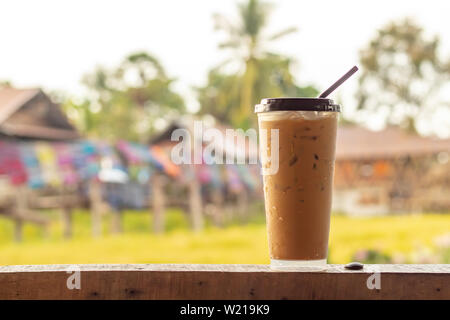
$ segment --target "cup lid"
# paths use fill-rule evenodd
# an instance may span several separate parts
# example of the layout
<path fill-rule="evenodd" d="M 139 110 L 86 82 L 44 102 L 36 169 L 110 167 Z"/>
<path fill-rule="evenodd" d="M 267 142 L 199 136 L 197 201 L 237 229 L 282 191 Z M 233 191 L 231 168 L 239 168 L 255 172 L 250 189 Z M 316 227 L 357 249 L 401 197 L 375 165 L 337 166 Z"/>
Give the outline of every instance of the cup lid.
<path fill-rule="evenodd" d="M 261 100 L 261 102 L 255 106 L 255 113 L 275 111 L 317 111 L 340 112 L 340 105 L 336 104 L 332 99 L 322 98 L 266 98 Z"/>

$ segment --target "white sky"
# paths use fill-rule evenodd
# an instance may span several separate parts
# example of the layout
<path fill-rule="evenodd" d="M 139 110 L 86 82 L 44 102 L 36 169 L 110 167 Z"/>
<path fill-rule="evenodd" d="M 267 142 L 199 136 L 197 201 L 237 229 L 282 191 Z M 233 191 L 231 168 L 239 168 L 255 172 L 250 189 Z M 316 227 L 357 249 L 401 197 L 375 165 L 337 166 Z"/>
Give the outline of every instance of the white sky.
<path fill-rule="evenodd" d="M 40 86 L 47 90 L 61 90 L 73 95 L 81 95 L 83 91 L 80 81 L 82 75 L 92 70 L 96 65 L 113 66 L 129 53 L 138 50 L 146 50 L 157 57 L 165 67 L 169 75 L 178 79 L 175 88 L 187 97 L 190 109 L 195 111 L 196 103 L 191 87 L 205 84 L 208 69 L 228 58 L 230 53 L 218 51 L 217 46 L 223 35 L 214 31 L 212 14 L 217 12 L 231 17 L 236 14 L 236 1 L 184 0 L 109 0 L 66 0 L 62 1 L 52 0 L 27 1 L 21 0 L 1 0 L 0 5 L 0 80 L 10 80 L 17 86 Z M 290 26 L 298 26 L 299 32 L 276 43 L 277 51 L 297 58 L 299 63 L 294 71 L 300 85 L 314 84 L 322 90 L 358 61 L 358 51 L 374 36 L 377 29 L 393 19 L 398 19 L 408 16 L 415 18 L 430 35 L 437 34 L 441 37 L 443 54 L 450 55 L 450 0 L 405 1 L 381 0 L 374 1 L 348 0 L 338 1 L 312 0 L 306 1 L 280 0 L 271 2 L 276 4 L 270 23 L 270 30 L 274 31 Z M 425 133 L 433 129 L 442 136 L 450 135 L 450 112 L 444 112 L 437 120 L 422 127 Z M 344 103 L 344 107 L 351 110 L 354 106 L 353 96 L 356 80 L 352 79 L 340 89 L 338 95 Z M 375 128 L 379 125 L 375 118 L 370 125 Z"/>

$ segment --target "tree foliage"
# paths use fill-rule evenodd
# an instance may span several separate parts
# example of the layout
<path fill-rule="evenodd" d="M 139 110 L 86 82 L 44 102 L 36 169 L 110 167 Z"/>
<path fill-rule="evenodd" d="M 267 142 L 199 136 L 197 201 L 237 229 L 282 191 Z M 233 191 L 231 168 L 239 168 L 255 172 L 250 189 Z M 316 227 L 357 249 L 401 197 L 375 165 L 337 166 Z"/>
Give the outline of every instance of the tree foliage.
<path fill-rule="evenodd" d="M 115 140 L 119 138 L 143 142 L 147 141 L 150 134 L 154 131 L 155 123 L 159 119 L 169 120 L 176 117 L 185 110 L 184 99 L 171 89 L 173 79 L 168 78 L 163 68 L 156 58 L 144 52 L 140 52 L 127 56 L 119 66 L 111 70 L 101 67 L 96 68 L 93 73 L 87 74 L 82 80 L 88 90 L 88 98 L 81 102 L 67 101 L 64 106 L 67 111 L 76 120 L 81 129 L 91 135 L 105 139 Z"/>
<path fill-rule="evenodd" d="M 221 15 L 215 15 L 216 29 L 226 33 L 227 39 L 219 44 L 219 48 L 232 51 L 232 58 L 216 68 L 210 71 L 207 85 L 201 88 L 197 88 L 200 105 L 200 112 L 213 114 L 222 121 L 244 128 L 251 126 L 255 123 L 255 118 L 252 114 L 254 105 L 264 97 L 287 96 L 314 96 L 318 92 L 312 87 L 301 88 L 296 85 L 290 70 L 292 66 L 292 59 L 267 51 L 268 44 L 296 31 L 296 27 L 290 27 L 271 34 L 266 33 L 271 4 L 257 0 L 249 0 L 238 5 L 238 20 L 232 23 L 225 17 Z M 234 73 L 225 72 L 224 68 L 232 62 L 239 70 Z"/>
<path fill-rule="evenodd" d="M 439 48 L 440 42 L 438 37 L 430 38 L 426 37 L 424 30 L 411 19 L 405 19 L 398 22 L 392 22 L 383 27 L 364 49 L 360 53 L 360 62 L 363 70 L 359 82 L 359 87 L 357 91 L 358 110 L 368 115 L 383 114 L 387 123 L 399 124 L 414 132 L 417 118 L 425 112 L 431 112 L 434 108 L 445 105 L 443 101 L 439 101 L 439 93 L 445 83 L 450 79 L 450 60 L 443 60 L 439 55 Z"/>

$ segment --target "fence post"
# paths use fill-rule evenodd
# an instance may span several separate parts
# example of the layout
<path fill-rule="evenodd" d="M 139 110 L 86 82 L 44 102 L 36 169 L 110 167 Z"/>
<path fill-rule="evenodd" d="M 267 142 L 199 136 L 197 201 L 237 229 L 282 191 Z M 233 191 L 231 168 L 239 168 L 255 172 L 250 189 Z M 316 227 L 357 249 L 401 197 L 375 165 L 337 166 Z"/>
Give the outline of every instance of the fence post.
<path fill-rule="evenodd" d="M 20 217 L 16 217 L 14 220 L 14 241 L 16 242 L 20 242 L 22 241 L 23 227 L 23 221 Z"/>
<path fill-rule="evenodd" d="M 237 195 L 237 210 L 241 219 L 245 222 L 249 217 L 249 199 L 248 192 L 246 188 L 243 188 Z"/>
<path fill-rule="evenodd" d="M 112 217 L 111 218 L 111 232 L 115 234 L 120 233 L 123 231 L 122 220 L 122 213 L 120 209 L 116 208 L 111 208 Z"/>
<path fill-rule="evenodd" d="M 15 214 L 14 225 L 14 240 L 17 242 L 21 242 L 23 238 L 23 222 L 24 218 L 23 216 L 25 211 L 27 207 L 27 195 L 26 188 L 27 187 L 21 186 L 17 188 L 16 193 L 17 191 L 15 199 L 16 197 L 15 211 L 14 216 Z"/>
<path fill-rule="evenodd" d="M 212 202 L 213 208 L 212 217 L 215 225 L 220 227 L 224 225 L 224 212 L 222 208 L 223 206 L 224 199 L 222 189 L 223 188 L 217 187 L 212 190 Z"/>
<path fill-rule="evenodd" d="M 153 229 L 155 233 L 160 233 L 164 232 L 165 226 L 165 205 L 164 182 L 164 177 L 161 173 L 156 173 L 152 179 L 152 199 L 153 219 Z"/>
<path fill-rule="evenodd" d="M 194 231 L 198 231 L 202 229 L 204 224 L 203 218 L 202 205 L 202 198 L 201 193 L 200 184 L 196 177 L 193 177 L 189 183 L 189 202 L 190 214 L 192 226 Z"/>
<path fill-rule="evenodd" d="M 72 212 L 71 208 L 66 205 L 63 206 L 61 214 L 62 214 L 63 230 L 63 234 L 64 238 L 68 239 L 72 237 L 73 234 L 72 229 Z"/>
<path fill-rule="evenodd" d="M 66 195 L 66 191 L 67 189 L 63 186 L 61 189 L 61 198 L 63 202 L 62 207 L 61 215 L 62 215 L 63 230 L 63 234 L 64 238 L 68 239 L 72 237 L 73 233 L 72 230 L 73 226 L 72 221 L 72 211 L 71 204 L 67 202 L 68 201 L 64 198 Z"/>
<path fill-rule="evenodd" d="M 92 233 L 94 237 L 99 237 L 101 234 L 101 211 L 100 207 L 101 203 L 101 193 L 100 182 L 95 179 L 91 179 L 89 186 L 89 192 L 90 206 L 92 226 Z"/>

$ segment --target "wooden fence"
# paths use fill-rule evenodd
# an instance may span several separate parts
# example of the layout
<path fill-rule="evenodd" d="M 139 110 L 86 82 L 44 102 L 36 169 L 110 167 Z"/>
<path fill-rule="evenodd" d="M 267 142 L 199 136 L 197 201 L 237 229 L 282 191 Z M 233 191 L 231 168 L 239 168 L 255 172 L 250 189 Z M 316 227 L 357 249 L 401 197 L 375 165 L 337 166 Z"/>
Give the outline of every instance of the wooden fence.
<path fill-rule="evenodd" d="M 72 214 L 74 209 L 89 204 L 91 217 L 92 233 L 93 237 L 101 237 L 102 215 L 111 214 L 111 233 L 119 233 L 123 231 L 122 218 L 122 211 L 112 208 L 102 198 L 102 186 L 100 182 L 93 180 L 89 184 L 89 193 L 87 199 L 83 198 L 77 189 L 72 190 L 63 187 L 53 190 L 47 194 L 41 194 L 23 186 L 10 189 L 11 193 L 7 196 L 0 194 L 0 216 L 14 220 L 14 240 L 18 242 L 22 241 L 24 223 L 32 223 L 42 226 L 46 232 L 50 221 L 46 216 L 41 214 L 40 209 L 59 209 L 64 237 L 68 239 L 72 237 L 74 228 Z M 249 197 L 248 193 L 245 189 L 237 195 L 236 199 L 227 204 L 220 192 L 214 192 L 211 199 L 203 199 L 201 185 L 198 180 L 192 179 L 177 192 L 186 191 L 186 197 L 173 194 L 169 194 L 165 191 L 169 181 L 163 174 L 154 174 L 151 183 L 152 192 L 149 196 L 148 210 L 153 216 L 153 232 L 158 233 L 163 233 L 165 229 L 165 215 L 168 207 L 178 207 L 187 212 L 192 230 L 197 231 L 202 230 L 205 224 L 205 219 L 209 217 L 216 226 L 223 226 L 225 221 L 232 218 L 230 211 L 240 219 L 248 215 Z"/>

